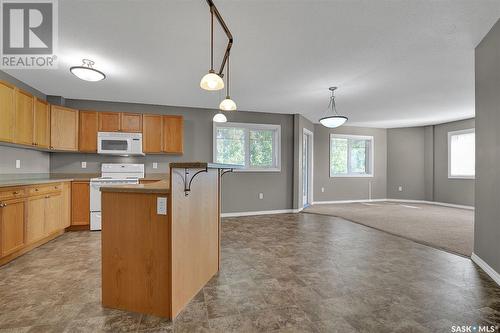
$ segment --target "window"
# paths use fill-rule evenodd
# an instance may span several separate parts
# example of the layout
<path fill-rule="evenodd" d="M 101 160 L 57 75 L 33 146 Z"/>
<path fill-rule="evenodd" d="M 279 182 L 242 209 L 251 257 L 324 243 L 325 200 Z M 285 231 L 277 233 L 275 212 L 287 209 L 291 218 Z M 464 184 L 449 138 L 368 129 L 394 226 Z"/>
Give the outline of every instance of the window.
<path fill-rule="evenodd" d="M 448 178 L 475 178 L 475 129 L 467 129 L 465 130 L 449 132 L 448 135 Z"/>
<path fill-rule="evenodd" d="M 216 163 L 236 164 L 245 166 L 243 170 L 250 171 L 280 171 L 280 141 L 281 125 L 233 123 L 223 123 L 221 124 L 214 124 L 214 137 L 213 158 Z"/>
<path fill-rule="evenodd" d="M 374 140 L 372 136 L 362 136 L 350 135 L 330 134 L 330 177 L 373 177 L 373 144 Z"/>

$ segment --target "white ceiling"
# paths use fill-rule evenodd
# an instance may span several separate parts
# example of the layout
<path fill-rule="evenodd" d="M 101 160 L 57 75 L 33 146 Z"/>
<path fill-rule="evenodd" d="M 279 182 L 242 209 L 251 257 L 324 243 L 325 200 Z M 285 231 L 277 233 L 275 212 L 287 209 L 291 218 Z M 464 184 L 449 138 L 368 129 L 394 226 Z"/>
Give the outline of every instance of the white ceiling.
<path fill-rule="evenodd" d="M 432 124 L 474 116 L 474 48 L 500 16 L 500 0 L 402 0 L 396 1 L 374 0 L 331 1 L 307 0 L 214 0 L 236 39 L 231 58 L 232 95 L 240 110 L 282 113 L 300 113 L 315 122 L 325 114 L 329 96 L 328 86 L 338 85 L 337 109 L 349 117 L 349 124 L 354 126 L 395 127 Z M 209 68 L 209 11 L 205 0 L 166 0 L 124 1 L 59 0 L 59 70 L 9 70 L 8 73 L 49 95 L 60 95 L 67 98 L 104 100 L 180 106 L 216 108 L 224 94 L 207 92 L 199 89 L 199 81 Z M 80 64 L 82 58 L 91 58 L 97 63 L 95 67 L 107 73 L 107 79 L 98 83 L 86 83 L 69 74 L 68 67 Z M 225 45 L 222 32 L 217 31 L 217 68 Z"/>

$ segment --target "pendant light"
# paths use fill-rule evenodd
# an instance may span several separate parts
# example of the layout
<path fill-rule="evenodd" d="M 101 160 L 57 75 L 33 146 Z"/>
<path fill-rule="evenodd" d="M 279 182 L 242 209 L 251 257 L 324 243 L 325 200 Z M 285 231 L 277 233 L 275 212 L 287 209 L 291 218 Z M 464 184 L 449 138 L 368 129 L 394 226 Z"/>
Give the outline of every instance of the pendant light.
<path fill-rule="evenodd" d="M 225 115 L 220 111 L 213 117 L 213 122 L 222 123 L 223 123 L 227 122 L 227 119 Z"/>
<path fill-rule="evenodd" d="M 337 88 L 338 87 L 330 87 L 329 90 L 331 91 L 331 95 L 329 104 L 328 108 L 329 108 L 332 114 L 332 115 L 321 118 L 319 121 L 322 125 L 328 128 L 335 128 L 341 126 L 349 119 L 346 117 L 338 114 L 336 108 L 334 92 Z"/>
<path fill-rule="evenodd" d="M 81 79 L 86 81 L 95 82 L 100 81 L 106 78 L 106 75 L 102 72 L 98 70 L 93 68 L 94 61 L 87 59 L 82 59 L 82 66 L 74 66 L 70 68 L 70 72 L 77 77 Z"/>
<path fill-rule="evenodd" d="M 203 90 L 214 91 L 220 90 L 224 88 L 224 82 L 220 75 L 216 74 L 213 68 L 213 54 L 214 34 L 213 30 L 214 22 L 214 18 L 213 7 L 210 7 L 211 19 L 211 67 L 208 74 L 207 74 L 201 79 L 200 86 Z"/>
<path fill-rule="evenodd" d="M 236 104 L 230 97 L 230 70 L 229 55 L 227 58 L 227 70 L 226 68 L 227 74 L 227 79 L 226 94 L 226 98 L 221 102 L 219 106 L 220 110 L 225 111 L 233 111 L 237 110 L 237 108 Z"/>

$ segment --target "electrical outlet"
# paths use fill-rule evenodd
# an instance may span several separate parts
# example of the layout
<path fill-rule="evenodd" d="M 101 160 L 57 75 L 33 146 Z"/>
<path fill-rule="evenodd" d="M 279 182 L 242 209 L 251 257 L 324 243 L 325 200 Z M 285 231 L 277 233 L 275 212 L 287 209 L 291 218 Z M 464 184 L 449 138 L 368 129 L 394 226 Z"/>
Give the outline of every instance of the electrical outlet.
<path fill-rule="evenodd" d="M 398 189 L 399 192 L 402 192 L 403 191 L 403 187 L 401 186 L 399 186 Z"/>
<path fill-rule="evenodd" d="M 321 187 L 321 192 L 324 193 L 325 192 L 325 188 L 323 187 Z"/>
<path fill-rule="evenodd" d="M 82 161 L 81 164 L 81 168 L 85 169 L 86 167 L 87 169 L 87 162 Z"/>
<path fill-rule="evenodd" d="M 263 193 L 259 193 L 259 199 L 261 199 L 261 201 L 264 197 Z"/>
<path fill-rule="evenodd" d="M 166 215 L 167 213 L 167 202 L 166 197 L 157 197 L 157 214 L 160 215 Z"/>
<path fill-rule="evenodd" d="M 158 167 L 158 163 L 157 162 L 153 162 L 152 165 L 153 169 L 157 169 Z"/>
<path fill-rule="evenodd" d="M 21 161 L 20 160 L 16 160 L 16 167 L 17 169 L 21 168 Z"/>

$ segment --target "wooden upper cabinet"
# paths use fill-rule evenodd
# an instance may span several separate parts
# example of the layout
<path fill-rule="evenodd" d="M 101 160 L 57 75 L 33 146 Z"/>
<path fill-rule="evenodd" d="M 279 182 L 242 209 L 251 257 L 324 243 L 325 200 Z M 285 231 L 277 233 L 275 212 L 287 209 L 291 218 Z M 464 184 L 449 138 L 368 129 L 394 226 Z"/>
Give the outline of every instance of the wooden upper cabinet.
<path fill-rule="evenodd" d="M 162 151 L 168 153 L 176 153 L 183 154 L 183 116 L 178 116 L 164 115 L 162 119 L 162 130 L 163 144 Z"/>
<path fill-rule="evenodd" d="M 47 102 L 46 102 L 35 97 L 34 102 L 33 129 L 33 142 L 35 146 L 45 148 L 49 148 L 50 144 L 50 108 Z"/>
<path fill-rule="evenodd" d="M 120 131 L 121 126 L 120 125 L 121 117 L 120 113 L 116 112 L 99 112 L 98 114 L 98 118 L 99 126 L 98 128 L 100 132 L 115 132 Z"/>
<path fill-rule="evenodd" d="M 95 111 L 79 111 L 79 151 L 84 152 L 97 152 L 97 136 L 99 124 L 98 117 L 98 113 Z"/>
<path fill-rule="evenodd" d="M 19 89 L 15 89 L 15 102 L 16 100 L 15 115 L 14 140 L 15 143 L 29 145 L 34 145 L 33 137 L 33 114 L 34 100 L 32 95 Z"/>
<path fill-rule="evenodd" d="M 51 149 L 71 151 L 78 151 L 78 110 L 55 105 L 51 105 L 51 113 L 50 117 L 51 125 Z"/>
<path fill-rule="evenodd" d="M 0 80 L 0 141 L 9 142 L 13 142 L 14 140 L 15 112 L 15 90 L 14 86 Z"/>
<path fill-rule="evenodd" d="M 162 153 L 162 116 L 158 115 L 144 114 L 143 117 L 143 153 Z"/>
<path fill-rule="evenodd" d="M 121 115 L 120 130 L 124 132 L 138 132 L 138 133 L 142 132 L 143 122 L 142 124 L 143 119 L 141 114 L 125 113 L 121 113 Z"/>

